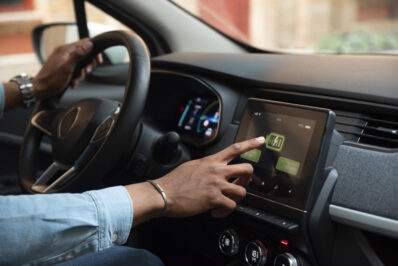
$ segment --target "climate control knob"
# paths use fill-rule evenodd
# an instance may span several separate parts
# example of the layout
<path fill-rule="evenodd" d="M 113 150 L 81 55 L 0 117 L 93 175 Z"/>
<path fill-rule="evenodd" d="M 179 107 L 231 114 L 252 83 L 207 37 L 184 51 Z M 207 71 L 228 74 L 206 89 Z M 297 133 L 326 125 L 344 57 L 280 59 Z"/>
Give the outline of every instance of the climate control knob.
<path fill-rule="evenodd" d="M 239 250 L 239 239 L 238 235 L 234 229 L 224 230 L 219 236 L 218 241 L 219 248 L 221 252 L 225 255 L 229 256 L 233 256 L 237 254 Z"/>
<path fill-rule="evenodd" d="M 290 253 L 284 253 L 277 256 L 274 261 L 274 266 L 299 266 L 298 261 L 295 256 Z"/>
<path fill-rule="evenodd" d="M 257 240 L 258 241 L 251 242 L 246 245 L 245 252 L 245 259 L 248 265 L 253 266 L 258 266 L 265 265 L 267 261 L 268 253 L 268 251 L 261 242 Z"/>

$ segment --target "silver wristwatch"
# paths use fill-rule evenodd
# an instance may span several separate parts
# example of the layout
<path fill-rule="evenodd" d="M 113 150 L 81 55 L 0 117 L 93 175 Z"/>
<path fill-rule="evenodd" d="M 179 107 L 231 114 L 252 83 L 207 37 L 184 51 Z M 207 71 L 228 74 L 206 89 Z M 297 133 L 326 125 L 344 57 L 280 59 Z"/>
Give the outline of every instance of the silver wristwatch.
<path fill-rule="evenodd" d="M 21 73 L 21 74 L 16 76 L 9 81 L 17 83 L 22 95 L 22 100 L 25 108 L 28 108 L 32 106 L 36 101 L 36 99 L 32 82 L 32 77 L 29 76 L 25 73 Z"/>

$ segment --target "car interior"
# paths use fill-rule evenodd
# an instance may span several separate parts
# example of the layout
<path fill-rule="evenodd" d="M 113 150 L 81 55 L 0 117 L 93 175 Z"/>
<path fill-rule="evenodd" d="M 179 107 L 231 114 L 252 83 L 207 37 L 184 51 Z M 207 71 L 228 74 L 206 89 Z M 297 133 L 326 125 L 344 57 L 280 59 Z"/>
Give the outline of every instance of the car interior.
<path fill-rule="evenodd" d="M 254 173 L 245 197 L 232 214 L 224 218 L 214 218 L 208 213 L 188 218 L 157 218 L 133 228 L 127 245 L 149 250 L 161 258 L 165 265 L 326 265 L 397 265 L 395 254 L 398 242 L 398 57 L 390 54 L 334 55 L 303 54 L 261 50 L 229 36 L 187 12 L 173 2 L 164 0 L 134 1 L 74 0 L 75 20 L 38 26 L 32 33 L 32 42 L 39 60 L 42 64 L 58 42 L 48 42 L 58 35 L 63 43 L 73 41 L 70 36 L 77 38 L 92 37 L 94 48 L 87 61 L 102 51 L 105 63 L 99 66 L 74 90 L 68 89 L 62 95 L 37 103 L 33 109 L 17 109 L 6 113 L 0 121 L 1 167 L 0 194 L 81 192 L 110 186 L 131 184 L 161 177 L 186 161 L 213 154 L 234 143 L 259 136 L 265 136 L 265 144 L 236 158 L 232 163 L 248 162 L 253 165 Z M 117 31 L 88 22 L 85 7 L 86 1 L 125 25 L 128 31 Z"/>

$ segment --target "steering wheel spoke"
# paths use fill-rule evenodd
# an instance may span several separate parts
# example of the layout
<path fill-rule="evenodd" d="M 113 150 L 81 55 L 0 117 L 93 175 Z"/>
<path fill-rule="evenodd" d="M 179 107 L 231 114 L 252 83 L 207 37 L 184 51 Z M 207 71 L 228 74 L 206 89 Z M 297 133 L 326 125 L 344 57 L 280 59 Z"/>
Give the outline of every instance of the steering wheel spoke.
<path fill-rule="evenodd" d="M 66 179 L 69 179 L 73 174 L 75 170 L 75 167 L 70 167 L 54 161 L 41 175 L 33 184 L 31 188 L 33 190 L 41 193 L 45 193 L 48 192 L 58 184 Z M 61 175 L 57 178 L 54 178 L 58 175 Z M 61 172 L 63 174 L 58 174 Z"/>
<path fill-rule="evenodd" d="M 36 128 L 43 132 L 45 134 L 52 137 L 52 133 L 54 125 L 54 121 L 57 115 L 59 114 L 60 110 L 42 110 L 34 115 L 31 120 L 31 124 Z"/>
<path fill-rule="evenodd" d="M 79 170 L 85 166 L 98 150 L 103 140 L 103 138 L 97 141 L 92 142 L 86 147 L 82 153 L 77 159 L 73 165 L 74 166 L 68 166 L 56 161 L 53 162 L 41 175 L 33 184 L 31 188 L 33 190 L 42 193 L 52 192 L 67 182 L 71 180 Z"/>

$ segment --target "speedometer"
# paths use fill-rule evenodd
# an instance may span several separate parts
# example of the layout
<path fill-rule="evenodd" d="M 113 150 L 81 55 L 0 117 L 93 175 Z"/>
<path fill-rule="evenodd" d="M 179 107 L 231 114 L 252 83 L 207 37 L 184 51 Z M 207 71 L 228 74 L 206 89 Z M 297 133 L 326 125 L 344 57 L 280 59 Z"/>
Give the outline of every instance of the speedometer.
<path fill-rule="evenodd" d="M 204 135 L 207 138 L 211 138 L 214 134 L 216 130 L 219 120 L 219 101 L 215 100 L 205 108 L 203 112 L 198 121 L 196 129 L 196 133 L 200 135 Z"/>
<path fill-rule="evenodd" d="M 212 97 L 211 98 L 205 97 L 195 97 L 197 98 L 189 99 L 185 107 L 181 107 L 180 110 L 181 114 L 178 122 L 178 126 L 179 132 L 184 135 L 189 136 L 195 141 L 199 141 L 199 144 L 205 141 L 211 140 L 217 135 L 217 131 L 219 122 L 220 112 L 220 107 L 219 100 Z"/>

